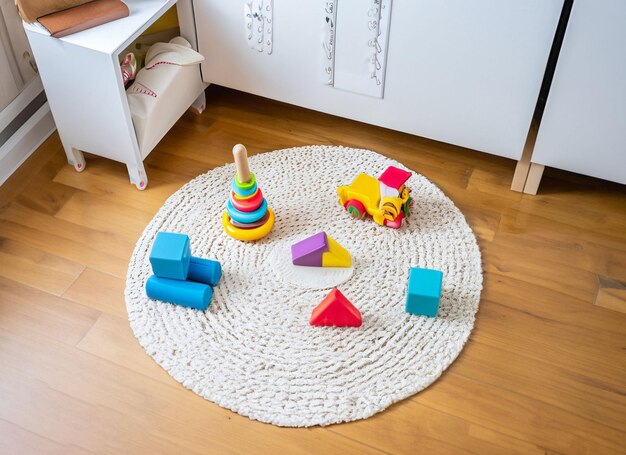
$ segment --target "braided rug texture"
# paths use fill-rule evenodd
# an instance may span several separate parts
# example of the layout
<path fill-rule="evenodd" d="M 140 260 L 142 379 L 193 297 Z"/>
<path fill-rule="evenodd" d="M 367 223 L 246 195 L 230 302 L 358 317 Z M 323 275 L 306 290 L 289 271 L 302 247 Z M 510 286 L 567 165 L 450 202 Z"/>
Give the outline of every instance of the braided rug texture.
<path fill-rule="evenodd" d="M 252 156 L 249 163 L 268 202 L 276 214 L 276 224 L 268 237 L 253 243 L 236 241 L 223 233 L 221 218 L 235 171 L 233 163 L 212 170 L 189 182 L 167 200 L 139 239 L 129 265 L 125 294 L 131 328 L 146 352 L 176 380 L 208 400 L 250 418 L 281 426 L 302 427 L 330 424 L 366 418 L 427 387 L 456 359 L 470 335 L 479 303 L 482 286 L 481 255 L 474 235 L 458 208 L 434 184 L 414 171 L 408 183 L 415 201 L 413 212 L 399 230 L 382 227 L 369 220 L 353 220 L 338 203 L 337 187 L 350 184 L 360 171 L 377 177 L 388 165 L 405 166 L 369 150 L 327 146 L 306 146 Z M 282 280 L 270 263 L 275 248 L 289 248 L 293 242 L 323 230 L 345 247 L 353 257 L 354 275 L 338 288 L 362 312 L 363 324 L 357 328 L 310 327 L 311 310 L 327 295 L 329 289 L 306 289 Z M 193 255 L 220 260 L 224 272 L 208 309 L 204 312 L 148 299 L 143 288 L 150 274 L 149 251 L 158 230 L 189 234 Z M 436 319 L 407 314 L 404 309 L 409 267 L 435 268 L 444 272 L 440 309 Z"/>

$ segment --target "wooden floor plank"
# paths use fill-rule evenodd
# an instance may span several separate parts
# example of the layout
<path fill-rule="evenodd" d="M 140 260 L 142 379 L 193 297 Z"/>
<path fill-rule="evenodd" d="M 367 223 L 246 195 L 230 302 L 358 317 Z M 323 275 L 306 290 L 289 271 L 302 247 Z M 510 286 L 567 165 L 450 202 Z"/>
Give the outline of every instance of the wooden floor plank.
<path fill-rule="evenodd" d="M 170 385 L 147 377 L 83 351 L 35 335 L 20 341 L 0 332 L 0 363 L 3 367 L 3 380 L 0 385 L 1 418 L 13 421 L 28 430 L 62 443 L 74 439 L 71 433 L 77 431 L 76 444 L 89 450 L 108 446 L 110 452 L 148 453 L 149 447 L 158 447 L 161 453 L 204 453 L 208 443 L 215 453 L 249 453 L 257 451 L 268 452 L 308 453 L 313 446 L 321 453 L 332 453 L 333 449 L 349 454 L 378 454 L 385 453 L 321 428 L 300 431 L 259 424 L 210 403 L 172 381 Z M 24 400 L 33 403 L 33 410 L 26 407 L 15 409 Z M 96 429 L 103 427 L 98 436 L 89 437 Z"/>
<path fill-rule="evenodd" d="M 536 444 L 540 447 L 560 453 L 573 454 L 617 454 L 623 451 L 624 433 L 575 415 L 521 394 L 505 390 L 452 373 L 448 373 L 442 379 L 417 396 L 410 399 L 443 412 L 465 419 L 508 436 Z"/>
<path fill-rule="evenodd" d="M 77 344 L 91 328 L 101 314 L 100 312 L 56 296 L 50 293 L 0 277 L 0 329 L 6 332 L 10 332 L 16 337 L 27 337 L 32 333 L 43 335 L 51 339 L 71 345 Z"/>
<path fill-rule="evenodd" d="M 76 192 L 54 217 L 77 224 L 95 230 L 107 233 L 115 232 L 130 242 L 136 240 L 152 217 L 150 212 L 123 204 L 113 203 L 86 192 Z"/>
<path fill-rule="evenodd" d="M 45 177 L 36 176 L 20 194 L 16 199 L 21 205 L 46 214 L 53 215 L 59 211 L 71 196 L 75 193 L 74 189 L 65 185 L 61 185 L 50 180 Z"/>
<path fill-rule="evenodd" d="M 508 191 L 516 162 L 212 86 L 207 91 L 207 109 L 201 116 L 186 113 L 145 160 L 150 186 L 140 193 L 129 182 L 125 165 L 87 154 L 87 169 L 80 174 L 67 164 L 58 135 L 54 133 L 1 188 L 0 193 L 0 453 L 193 453 L 518 454 L 618 454 L 626 448 L 626 318 L 622 285 L 626 280 L 626 187 L 548 168 L 538 197 Z M 252 421 L 204 400 L 179 384 L 152 360 L 135 339 L 127 319 L 123 293 L 128 262 L 140 233 L 170 194 L 195 176 L 232 161 L 231 148 L 242 141 L 252 154 L 307 144 L 333 144 L 374 150 L 400 162 L 436 183 L 460 208 L 477 235 L 483 256 L 484 289 L 474 331 L 463 352 L 444 375 L 426 390 L 366 420 L 322 428 L 285 429 Z"/>
<path fill-rule="evenodd" d="M 131 244 L 127 243 L 121 248 L 115 248 L 115 244 L 121 242 L 113 242 L 111 238 L 103 238 L 107 236 L 91 236 L 92 240 L 73 236 L 68 232 L 57 234 L 52 232 L 51 225 L 59 224 L 58 219 L 45 215 L 40 218 L 46 219 L 46 225 L 42 224 L 35 228 L 21 224 L 22 220 L 19 215 L 13 216 L 15 211 L 11 208 L 2 215 L 13 218 L 9 219 L 0 218 L 0 236 L 19 242 L 53 255 L 57 255 L 100 271 L 120 277 L 125 276 L 128 264 L 128 259 L 132 251 Z M 100 237 L 102 243 L 98 244 L 96 237 Z"/>
<path fill-rule="evenodd" d="M 143 375 L 170 385 L 177 383 L 153 360 L 137 342 L 129 325 L 127 317 L 105 313 L 100 316 L 87 333 L 76 346 L 81 350 Z"/>
<path fill-rule="evenodd" d="M 148 169 L 151 197 L 147 198 L 132 185 L 124 172 L 126 168 L 118 163 L 103 158 L 95 157 L 89 161 L 89 166 L 80 174 L 68 167 L 64 167 L 54 178 L 54 182 L 71 188 L 78 189 L 97 196 L 101 200 L 120 204 L 144 211 L 156 212 L 169 196 L 189 180 L 188 176 L 177 174 L 156 169 Z M 111 176 L 116 176 L 112 180 Z"/>
<path fill-rule="evenodd" d="M 590 374 L 584 376 L 575 369 L 540 361 L 507 349 L 495 347 L 488 344 L 476 341 L 471 344 L 471 349 L 464 350 L 464 362 L 451 370 L 466 378 L 537 400 L 569 413 L 612 428 L 621 432 L 626 432 L 626 421 L 622 418 L 623 410 L 626 405 L 626 396 L 622 390 L 616 390 L 605 384 L 599 379 Z M 541 375 L 537 375 L 532 369 L 541 370 Z"/>
<path fill-rule="evenodd" d="M 391 453 L 420 453 L 429 454 L 450 453 L 511 454 L 545 454 L 544 448 L 473 423 L 468 420 L 428 407 L 417 401 L 406 400 L 395 405 L 384 412 L 368 419 L 332 427 L 333 432 L 353 437 L 358 440 L 374 444 Z"/>
<path fill-rule="evenodd" d="M 29 454 L 50 455 L 82 455 L 95 454 L 96 452 L 77 447 L 71 444 L 68 445 L 62 444 L 24 429 L 17 425 L 0 418 L 0 435 L 3 435 L 0 439 L 0 453 L 7 454 Z"/>
<path fill-rule="evenodd" d="M 58 134 L 53 133 L 49 138 L 45 140 L 35 153 L 34 153 L 8 178 L 6 182 L 0 185 L 0 201 L 2 201 L 0 208 L 9 201 L 18 196 L 29 183 L 31 179 L 47 166 L 51 166 L 51 162 L 62 163 L 63 161 L 62 146 Z"/>
<path fill-rule="evenodd" d="M 595 338 L 593 330 L 585 330 L 519 310 L 499 304 L 490 300 L 484 299 L 478 315 L 476 331 L 471 335 L 477 340 L 499 348 L 526 355 L 539 362 L 548 358 L 550 363 L 568 369 L 573 369 L 583 376 L 594 378 L 617 393 L 626 393 L 626 384 L 624 377 L 625 366 L 624 362 L 623 343 L 609 336 Z M 534 374 L 541 374 L 538 370 Z"/>
<path fill-rule="evenodd" d="M 87 267 L 66 291 L 63 295 L 64 299 L 76 302 L 94 309 L 100 312 L 116 315 L 125 318 L 127 314 L 124 296 L 125 280 Z"/>
<path fill-rule="evenodd" d="M 76 250 L 88 255 L 102 254 L 111 260 L 111 266 L 115 271 L 118 264 L 113 258 L 121 259 L 125 262 L 121 276 L 125 276 L 128 260 L 135 246 L 135 240 L 126 240 L 121 234 L 114 231 L 106 232 L 89 228 L 82 225 L 44 214 L 28 209 L 13 201 L 7 209 L 0 214 L 0 220 L 7 220 L 30 229 L 28 233 L 24 233 L 19 240 L 50 252 L 54 252 L 54 245 L 61 242 L 68 259 Z M 72 242 L 77 248 L 70 248 L 66 241 Z M 45 238 L 48 234 L 52 238 Z"/>
<path fill-rule="evenodd" d="M 0 276 L 49 292 L 55 295 L 61 295 L 74 281 L 84 269 L 84 265 L 30 246 L 22 242 L 13 240 L 5 237 L 0 237 Z"/>

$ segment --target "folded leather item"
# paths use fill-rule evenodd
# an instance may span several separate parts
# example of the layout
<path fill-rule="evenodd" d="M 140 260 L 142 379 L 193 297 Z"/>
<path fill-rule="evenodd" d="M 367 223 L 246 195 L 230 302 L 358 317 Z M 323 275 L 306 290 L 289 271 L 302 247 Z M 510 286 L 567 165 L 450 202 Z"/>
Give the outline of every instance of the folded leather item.
<path fill-rule="evenodd" d="M 43 16 L 66 9 L 87 3 L 92 0 L 16 0 L 16 4 L 20 15 L 24 21 L 31 23 L 36 22 L 39 17 Z"/>
<path fill-rule="evenodd" d="M 59 38 L 65 36 L 125 17 L 129 16 L 129 10 L 127 5 L 121 0 L 94 0 L 85 4 L 44 16 L 38 19 L 39 23 L 45 27 L 50 33 L 52 37 Z"/>

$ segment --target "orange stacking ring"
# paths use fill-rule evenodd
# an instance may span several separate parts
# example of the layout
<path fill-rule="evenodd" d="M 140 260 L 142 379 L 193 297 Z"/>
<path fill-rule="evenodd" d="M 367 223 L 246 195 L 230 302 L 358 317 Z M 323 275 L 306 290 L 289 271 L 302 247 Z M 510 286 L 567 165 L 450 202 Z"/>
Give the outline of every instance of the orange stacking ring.
<path fill-rule="evenodd" d="M 231 201 L 235 209 L 244 212 L 252 212 L 256 210 L 260 207 L 263 202 L 264 198 L 262 193 L 259 188 L 254 194 L 254 195 L 248 198 L 241 199 L 233 192 L 231 192 Z"/>
<path fill-rule="evenodd" d="M 260 188 L 257 187 L 253 193 L 249 195 L 245 196 L 235 193 L 237 192 L 231 191 L 231 197 L 235 197 L 239 200 L 249 199 L 255 197 L 256 197 L 258 191 L 260 191 Z"/>

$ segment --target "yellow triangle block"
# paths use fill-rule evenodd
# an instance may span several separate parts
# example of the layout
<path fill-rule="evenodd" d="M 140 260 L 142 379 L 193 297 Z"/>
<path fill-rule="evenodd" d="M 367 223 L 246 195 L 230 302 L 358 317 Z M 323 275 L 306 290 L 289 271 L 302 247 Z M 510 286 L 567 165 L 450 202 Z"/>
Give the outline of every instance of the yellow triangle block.
<path fill-rule="evenodd" d="M 322 254 L 322 267 L 351 267 L 351 257 L 349 252 L 327 234 L 326 233 L 326 238 L 328 247 L 328 251 Z"/>

